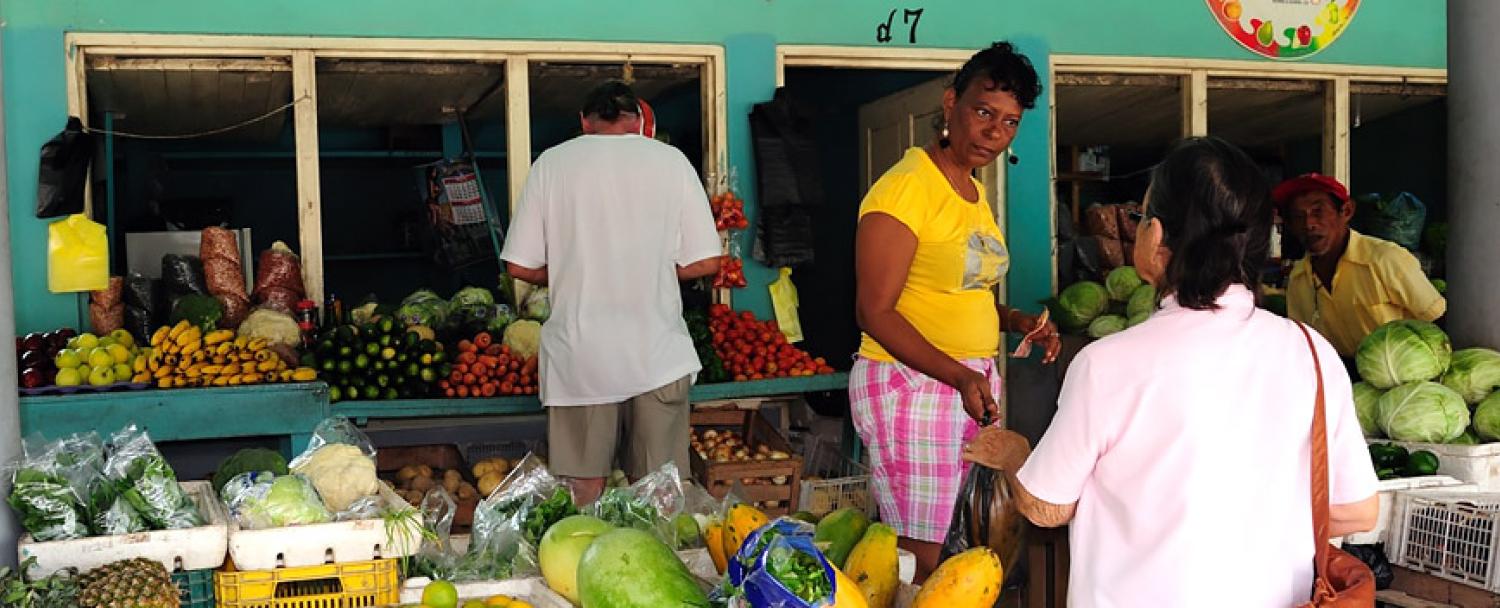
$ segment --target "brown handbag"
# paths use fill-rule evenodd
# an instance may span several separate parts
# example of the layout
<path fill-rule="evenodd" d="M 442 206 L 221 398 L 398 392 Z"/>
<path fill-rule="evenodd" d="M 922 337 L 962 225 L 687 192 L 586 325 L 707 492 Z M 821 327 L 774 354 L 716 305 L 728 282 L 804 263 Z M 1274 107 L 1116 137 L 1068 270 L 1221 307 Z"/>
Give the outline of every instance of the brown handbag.
<path fill-rule="evenodd" d="M 1311 600 L 1299 607 L 1373 607 L 1375 603 L 1376 583 L 1371 569 L 1359 559 L 1329 543 L 1330 516 L 1328 466 L 1328 441 L 1326 423 L 1324 385 L 1321 366 L 1315 344 L 1306 326 L 1298 323 L 1311 350 L 1317 376 L 1317 391 L 1311 438 L 1311 500 L 1315 546 L 1315 579 Z"/>

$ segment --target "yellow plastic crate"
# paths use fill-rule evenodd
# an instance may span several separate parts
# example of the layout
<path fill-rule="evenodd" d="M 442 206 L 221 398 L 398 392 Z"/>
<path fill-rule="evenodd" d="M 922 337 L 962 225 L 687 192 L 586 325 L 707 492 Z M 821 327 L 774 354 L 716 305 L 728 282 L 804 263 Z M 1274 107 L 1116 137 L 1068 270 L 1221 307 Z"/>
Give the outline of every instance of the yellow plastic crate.
<path fill-rule="evenodd" d="M 215 594 L 220 608 L 365 608 L 399 603 L 399 577 L 397 559 L 378 560 L 256 571 L 235 571 L 232 564 L 215 573 Z"/>

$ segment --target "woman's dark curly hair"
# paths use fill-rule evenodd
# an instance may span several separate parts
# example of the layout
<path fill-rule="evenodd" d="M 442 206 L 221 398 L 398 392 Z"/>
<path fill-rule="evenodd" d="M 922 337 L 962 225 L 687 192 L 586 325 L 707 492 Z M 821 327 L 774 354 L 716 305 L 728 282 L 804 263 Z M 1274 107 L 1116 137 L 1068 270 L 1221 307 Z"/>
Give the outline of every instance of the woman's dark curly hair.
<path fill-rule="evenodd" d="M 982 85 L 985 79 L 993 83 L 993 89 L 1012 93 L 1024 109 L 1032 109 L 1042 90 L 1038 75 L 1029 59 L 1008 42 L 996 42 L 971 57 L 960 69 L 954 77 L 952 89 L 961 96 L 978 78 Z"/>

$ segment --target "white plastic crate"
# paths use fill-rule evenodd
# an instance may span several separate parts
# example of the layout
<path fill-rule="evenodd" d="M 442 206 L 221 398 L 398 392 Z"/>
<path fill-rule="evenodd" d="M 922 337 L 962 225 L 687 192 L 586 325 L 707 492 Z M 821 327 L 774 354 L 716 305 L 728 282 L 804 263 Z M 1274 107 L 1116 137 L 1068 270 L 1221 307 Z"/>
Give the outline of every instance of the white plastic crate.
<path fill-rule="evenodd" d="M 1500 554 L 1500 492 L 1480 491 L 1455 491 L 1447 489 L 1397 491 L 1395 513 L 1387 554 L 1393 563 L 1449 580 L 1494 592 L 1500 590 L 1500 574 L 1496 567 L 1496 559 Z"/>
<path fill-rule="evenodd" d="M 160 563 L 170 572 L 218 568 L 223 564 L 227 542 L 228 517 L 209 482 L 192 481 L 179 483 L 197 506 L 206 525 L 186 529 L 151 531 L 132 534 L 42 542 L 34 541 L 28 533 L 16 543 L 19 562 L 33 556 L 38 560 L 27 573 L 32 576 L 44 576 L 64 568 L 72 567 L 84 571 L 120 560 L 144 557 Z"/>
<path fill-rule="evenodd" d="M 1438 475 L 1446 475 L 1464 482 L 1476 484 L 1480 489 L 1500 491 L 1500 443 L 1493 443 L 1473 445 L 1436 444 L 1393 441 L 1382 439 L 1367 439 L 1368 443 L 1388 443 L 1400 446 L 1410 451 L 1427 450 L 1439 457 Z"/>
<path fill-rule="evenodd" d="M 535 608 L 574 608 L 570 602 L 549 588 L 541 577 L 532 577 L 499 581 L 490 581 L 455 583 L 456 590 L 460 601 L 473 600 L 482 600 L 495 595 L 504 595 L 527 602 Z M 413 604 L 420 603 L 423 590 L 431 581 L 423 576 L 405 580 L 400 593 L 400 601 L 404 604 Z"/>
<path fill-rule="evenodd" d="M 1378 492 L 1379 512 L 1376 527 L 1370 531 L 1353 534 L 1331 541 L 1334 545 L 1351 544 L 1371 544 L 1386 543 L 1389 548 L 1391 542 L 1388 533 L 1395 518 L 1395 496 L 1397 492 L 1416 489 L 1435 488 L 1442 488 L 1455 491 L 1470 491 L 1479 489 L 1477 485 L 1463 482 L 1445 475 L 1391 479 L 1378 482 Z"/>
<path fill-rule="evenodd" d="M 810 512 L 819 517 L 837 509 L 848 507 L 858 508 L 873 517 L 876 511 L 876 504 L 870 492 L 870 475 L 867 467 L 845 457 L 837 448 L 836 444 L 816 436 L 809 436 L 805 444 L 805 462 L 797 510 Z M 815 480 L 808 480 L 809 476 L 819 478 Z"/>
<path fill-rule="evenodd" d="M 370 519 L 253 530 L 243 530 L 231 519 L 228 530 L 228 547 L 230 556 L 238 570 L 269 570 L 281 567 L 298 567 L 404 557 L 414 554 L 421 544 L 421 537 L 389 539 L 385 519 Z M 390 507 L 401 509 L 409 508 L 407 503 L 381 483 L 381 493 Z"/>

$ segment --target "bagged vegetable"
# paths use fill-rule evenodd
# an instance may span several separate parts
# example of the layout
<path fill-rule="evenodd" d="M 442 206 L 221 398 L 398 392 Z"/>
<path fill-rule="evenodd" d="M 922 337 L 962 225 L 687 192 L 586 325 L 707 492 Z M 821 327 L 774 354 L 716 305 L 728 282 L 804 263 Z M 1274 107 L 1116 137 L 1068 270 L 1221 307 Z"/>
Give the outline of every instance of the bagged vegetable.
<path fill-rule="evenodd" d="M 445 327 L 449 313 L 449 303 L 432 291 L 423 289 L 412 293 L 402 301 L 396 313 L 398 319 L 408 325 L 421 325 L 434 328 Z"/>
<path fill-rule="evenodd" d="M 333 520 L 333 516 L 324 505 L 309 481 L 300 475 L 277 476 L 266 471 L 252 471 L 239 474 L 228 480 L 221 491 L 220 496 L 241 528 L 252 530 L 329 522 Z"/>
<path fill-rule="evenodd" d="M 125 305 L 123 299 L 124 279 L 120 277 L 110 277 L 107 289 L 92 292 L 89 306 L 92 331 L 97 335 L 106 335 L 124 326 Z"/>
<path fill-rule="evenodd" d="M 451 542 L 451 530 L 457 508 L 456 501 L 443 487 L 439 486 L 428 491 L 421 501 L 420 512 L 424 528 L 432 532 L 424 540 L 416 555 L 412 558 L 407 577 L 425 576 L 433 580 L 452 580 L 457 570 L 458 562 L 461 557 L 453 548 Z"/>
<path fill-rule="evenodd" d="M 739 595 L 750 607 L 809 608 L 836 604 L 838 579 L 833 566 L 813 542 L 812 525 L 787 518 L 781 518 L 751 533 L 739 550 L 729 561 L 727 578 L 729 593 Z"/>
<path fill-rule="evenodd" d="M 250 313 L 238 327 L 238 334 L 255 338 L 262 338 L 273 344 L 296 346 L 301 344 L 301 330 L 296 320 L 290 315 L 270 309 L 262 308 Z"/>
<path fill-rule="evenodd" d="M 625 488 L 609 488 L 594 502 L 585 509 L 584 513 L 598 518 L 616 527 L 637 529 L 650 532 L 670 547 L 677 548 L 684 542 L 691 542 L 690 536 L 697 536 L 697 524 L 689 514 L 680 535 L 674 518 L 684 510 L 685 495 L 677 467 L 674 463 L 669 462 Z M 687 528 L 688 520 L 692 522 L 691 532 Z"/>
<path fill-rule="evenodd" d="M 449 304 L 449 313 L 455 326 L 477 330 L 486 326 L 495 313 L 495 299 L 489 290 L 483 288 L 470 286 L 459 290 L 454 296 Z"/>
<path fill-rule="evenodd" d="M 119 492 L 153 529 L 179 529 L 200 526 L 204 521 L 196 506 L 179 484 L 173 470 L 167 463 L 145 431 L 131 425 L 112 435 L 111 441 L 112 451 L 104 466 L 105 477 L 114 482 Z"/>
<path fill-rule="evenodd" d="M 579 513 L 568 488 L 551 475 L 536 456 L 528 453 L 515 467 L 498 487 L 476 506 L 468 551 L 458 562 L 455 575 L 457 580 L 493 580 L 532 575 L 540 572 L 536 555 L 536 549 L 545 531 L 560 520 Z"/>
<path fill-rule="evenodd" d="M 550 316 L 551 311 L 549 297 L 549 290 L 545 287 L 533 287 L 526 295 L 522 304 L 521 314 L 523 318 L 545 323 Z"/>
<path fill-rule="evenodd" d="M 48 290 L 54 293 L 85 292 L 107 288 L 109 276 L 109 246 L 106 228 L 82 214 L 76 214 L 48 225 Z"/>
<path fill-rule="evenodd" d="M 251 305 L 248 299 L 233 294 L 229 295 L 215 295 L 215 299 L 221 306 L 223 313 L 218 325 L 219 329 L 234 329 L 239 327 L 251 313 Z"/>
<path fill-rule="evenodd" d="M 216 296 L 235 296 L 239 298 L 248 300 L 242 269 L 239 262 L 217 257 L 203 259 L 206 284 L 209 293 Z"/>
<path fill-rule="evenodd" d="M 376 475 L 375 449 L 369 438 L 345 417 L 330 417 L 321 422 L 315 430 L 307 449 L 289 463 L 289 471 L 306 477 L 317 490 L 325 505 L 342 519 L 364 519 L 382 505 L 379 491 L 382 485 Z"/>
<path fill-rule="evenodd" d="M 203 295 L 209 295 L 204 276 L 202 261 L 198 257 L 169 254 L 162 257 L 162 275 L 163 286 L 170 300 L 175 301 L 184 296 L 192 294 Z"/>
<path fill-rule="evenodd" d="M 91 536 L 107 536 L 133 533 L 149 530 L 150 526 L 136 509 L 123 495 L 119 485 L 105 476 L 103 471 L 106 462 L 104 445 L 97 433 L 89 432 L 85 434 L 77 434 L 61 440 L 60 455 L 70 460 L 65 464 L 76 490 L 82 490 L 81 496 L 85 498 L 85 509 Z"/>
<path fill-rule="evenodd" d="M 88 520 L 82 496 L 86 495 L 87 485 L 80 491 L 78 483 L 88 484 L 86 479 L 70 479 L 69 474 L 77 476 L 84 467 L 77 467 L 74 454 L 65 448 L 62 442 L 47 442 L 39 436 L 32 436 L 23 443 L 21 457 L 6 466 L 11 482 L 11 490 L 7 501 L 17 514 L 20 525 L 38 541 L 47 541 L 79 538 L 89 535 Z"/>
<path fill-rule="evenodd" d="M 271 295 L 267 290 L 278 290 L 283 298 L 288 294 L 294 295 L 293 305 L 303 297 L 306 292 L 301 273 L 300 259 L 284 242 L 278 241 L 260 254 L 254 287 L 254 298 L 261 304 L 267 303 L 267 298 Z"/>
<path fill-rule="evenodd" d="M 224 316 L 224 308 L 218 301 L 211 296 L 196 294 L 189 294 L 176 301 L 167 322 L 174 325 L 181 321 L 187 321 L 192 325 L 205 330 L 209 330 L 217 327 Z"/>
<path fill-rule="evenodd" d="M 242 265 L 241 252 L 235 232 L 215 226 L 202 229 L 200 237 L 200 258 L 206 261 L 213 258 L 222 259 L 231 262 L 238 268 Z M 243 279 L 240 284 L 240 291 L 244 292 Z"/>

